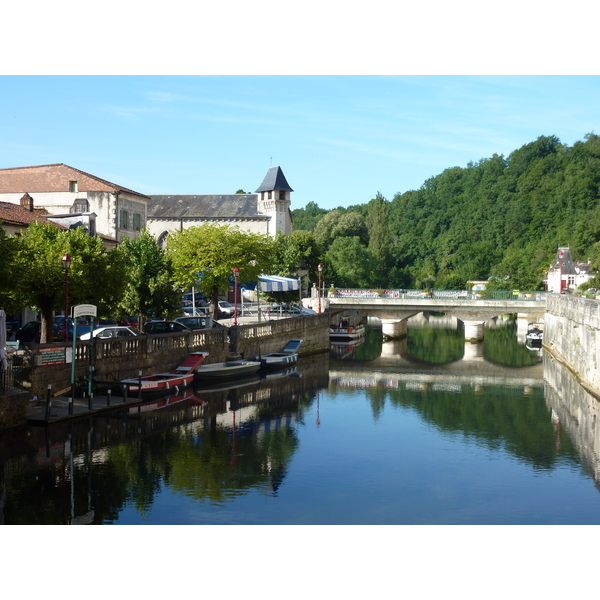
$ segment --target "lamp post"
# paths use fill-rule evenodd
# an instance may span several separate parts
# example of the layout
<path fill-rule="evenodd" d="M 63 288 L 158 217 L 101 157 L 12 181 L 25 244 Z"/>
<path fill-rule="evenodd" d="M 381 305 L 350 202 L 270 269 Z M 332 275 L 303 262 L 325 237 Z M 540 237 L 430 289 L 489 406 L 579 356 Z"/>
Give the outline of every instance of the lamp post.
<path fill-rule="evenodd" d="M 237 295 L 238 283 L 239 269 L 237 266 L 233 268 L 234 284 L 234 325 L 237 325 Z"/>
<path fill-rule="evenodd" d="M 323 266 L 319 263 L 317 269 L 318 267 L 318 313 L 321 313 L 321 277 Z"/>
<path fill-rule="evenodd" d="M 64 253 L 66 254 L 62 257 L 62 263 L 65 273 L 65 292 L 64 317 L 63 340 L 65 343 L 68 342 L 68 279 L 68 275 L 71 263 L 71 259 L 68 253 Z"/>

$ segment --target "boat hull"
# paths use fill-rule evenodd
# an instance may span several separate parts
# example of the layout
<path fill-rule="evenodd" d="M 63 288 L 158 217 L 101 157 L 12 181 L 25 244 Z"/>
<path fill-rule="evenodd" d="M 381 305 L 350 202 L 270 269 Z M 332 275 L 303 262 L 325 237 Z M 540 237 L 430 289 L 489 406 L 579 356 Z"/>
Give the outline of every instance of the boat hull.
<path fill-rule="evenodd" d="M 298 359 L 298 354 L 271 353 L 260 357 L 261 368 L 272 369 L 286 368 L 296 364 Z"/>
<path fill-rule="evenodd" d="M 358 325 L 356 326 L 342 327 L 330 326 L 330 339 L 335 340 L 354 340 L 359 339 L 365 336 L 366 332 L 366 328 L 362 325 Z"/>
<path fill-rule="evenodd" d="M 256 372 L 262 364 L 258 361 L 229 361 L 227 362 L 202 365 L 195 370 L 195 380 L 217 379 L 246 376 Z"/>

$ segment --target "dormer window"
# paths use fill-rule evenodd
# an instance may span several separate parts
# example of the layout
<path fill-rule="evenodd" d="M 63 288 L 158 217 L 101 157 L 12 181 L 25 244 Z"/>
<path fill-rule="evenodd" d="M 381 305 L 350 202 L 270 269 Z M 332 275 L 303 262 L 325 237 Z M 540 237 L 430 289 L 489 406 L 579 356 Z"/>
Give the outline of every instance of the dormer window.
<path fill-rule="evenodd" d="M 73 193 L 77 193 L 78 191 L 78 182 L 76 181 L 70 181 L 69 184 L 69 191 Z"/>

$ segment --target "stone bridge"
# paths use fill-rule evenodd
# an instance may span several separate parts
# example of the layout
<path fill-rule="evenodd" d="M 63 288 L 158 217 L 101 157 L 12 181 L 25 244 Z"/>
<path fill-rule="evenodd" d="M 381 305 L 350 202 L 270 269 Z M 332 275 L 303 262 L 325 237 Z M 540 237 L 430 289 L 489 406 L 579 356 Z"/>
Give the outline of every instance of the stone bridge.
<path fill-rule="evenodd" d="M 384 334 L 391 338 L 401 338 L 407 334 L 407 319 L 422 312 L 438 312 L 455 317 L 463 322 L 465 330 L 465 340 L 473 342 L 482 341 L 484 334 L 484 323 L 490 319 L 505 314 L 515 314 L 530 321 L 542 321 L 546 308 L 547 292 L 497 292 L 496 296 L 505 295 L 505 298 L 491 296 L 483 298 L 473 292 L 454 292 L 434 291 L 427 295 L 421 292 L 417 294 L 388 290 L 379 295 L 369 290 L 340 290 L 325 299 L 324 305 L 328 307 L 332 318 L 339 313 L 354 311 L 372 315 L 381 319 Z"/>

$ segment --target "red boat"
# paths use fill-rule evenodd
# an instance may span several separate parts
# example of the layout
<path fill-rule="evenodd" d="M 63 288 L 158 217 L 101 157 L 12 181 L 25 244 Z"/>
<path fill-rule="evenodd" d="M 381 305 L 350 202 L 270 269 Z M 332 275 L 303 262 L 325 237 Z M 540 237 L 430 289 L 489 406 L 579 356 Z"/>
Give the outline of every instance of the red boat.
<path fill-rule="evenodd" d="M 135 393 L 141 390 L 141 395 L 147 395 L 151 393 L 162 392 L 180 388 L 189 385 L 193 382 L 195 375 L 194 371 L 204 360 L 208 356 L 208 352 L 194 352 L 182 363 L 170 372 L 150 375 L 137 378 L 124 379 L 120 382 L 127 387 L 128 393 Z"/>

